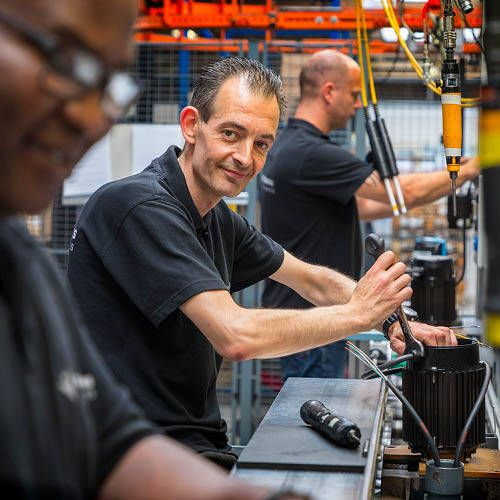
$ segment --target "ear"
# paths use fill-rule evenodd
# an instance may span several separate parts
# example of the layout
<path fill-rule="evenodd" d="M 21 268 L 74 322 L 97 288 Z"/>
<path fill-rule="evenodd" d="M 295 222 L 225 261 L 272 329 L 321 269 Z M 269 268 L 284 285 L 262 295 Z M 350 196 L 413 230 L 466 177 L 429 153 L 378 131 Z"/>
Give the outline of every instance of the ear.
<path fill-rule="evenodd" d="M 199 125 L 201 121 L 198 110 L 191 106 L 187 106 L 181 111 L 180 120 L 180 124 L 182 133 L 186 143 L 191 144 L 195 144 Z"/>
<path fill-rule="evenodd" d="M 334 98 L 334 95 L 337 89 L 334 83 L 332 82 L 326 82 L 321 88 L 320 93 L 323 99 L 330 105 Z"/>

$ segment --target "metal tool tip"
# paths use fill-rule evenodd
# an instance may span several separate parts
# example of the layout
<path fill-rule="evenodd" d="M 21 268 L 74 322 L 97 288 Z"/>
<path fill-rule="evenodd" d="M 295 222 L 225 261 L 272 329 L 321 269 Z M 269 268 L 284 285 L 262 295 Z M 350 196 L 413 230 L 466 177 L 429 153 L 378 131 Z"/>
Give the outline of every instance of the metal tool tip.
<path fill-rule="evenodd" d="M 358 436 L 356 434 L 354 429 L 351 429 L 348 433 L 348 441 L 350 441 L 356 447 L 360 445 L 360 440 Z"/>
<path fill-rule="evenodd" d="M 453 210 L 453 214 L 456 218 L 457 214 L 457 208 L 456 189 L 456 182 L 455 178 L 452 178 L 452 194 Z"/>

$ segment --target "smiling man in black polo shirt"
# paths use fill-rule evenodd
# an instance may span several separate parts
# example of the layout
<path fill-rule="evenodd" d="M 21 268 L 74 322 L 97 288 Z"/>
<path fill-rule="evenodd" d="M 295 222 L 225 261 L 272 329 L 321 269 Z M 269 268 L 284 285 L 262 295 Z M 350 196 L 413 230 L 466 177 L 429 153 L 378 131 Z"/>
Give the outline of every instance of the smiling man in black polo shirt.
<path fill-rule="evenodd" d="M 91 333 L 116 375 L 128 386 L 148 416 L 168 434 L 228 468 L 234 463 L 216 398 L 216 379 L 223 355 L 234 360 L 280 356 L 321 345 L 379 325 L 411 294 L 404 264 L 396 262 L 393 252 L 386 252 L 358 284 L 340 273 L 300 262 L 229 209 L 221 198 L 238 195 L 261 170 L 276 133 L 283 101 L 280 78 L 256 61 L 229 57 L 204 68 L 199 75 L 190 105 L 181 112 L 180 124 L 185 141 L 184 150 L 172 146 L 140 174 L 104 186 L 93 195 L 85 207 L 74 231 L 68 276 Z M 290 287 L 319 307 L 305 311 L 281 311 L 244 309 L 235 303 L 230 294 L 269 276 Z M 444 341 L 441 331 L 434 330 L 429 334 L 430 342 Z"/>
<path fill-rule="evenodd" d="M 344 128 L 360 107 L 360 68 L 354 60 L 338 51 L 327 49 L 315 53 L 303 66 L 299 75 L 301 97 L 297 110 L 277 139 L 268 156 L 261 183 L 262 230 L 294 255 L 309 262 L 330 267 L 358 280 L 361 269 L 361 244 L 359 220 L 369 221 L 393 215 L 383 182 L 375 168 L 328 139 L 330 131 Z M 282 376 L 327 377 L 343 377 L 346 357 L 343 341 L 281 358 Z M 447 170 L 433 172 L 401 175 L 400 180 L 407 206 L 413 207 L 434 201 L 452 192 Z M 313 305 L 301 295 L 275 281 L 267 280 L 262 298 L 263 307 L 290 308 L 309 308 Z M 479 171 L 478 160 L 472 159 L 462 166 L 460 184 L 476 177 Z"/>

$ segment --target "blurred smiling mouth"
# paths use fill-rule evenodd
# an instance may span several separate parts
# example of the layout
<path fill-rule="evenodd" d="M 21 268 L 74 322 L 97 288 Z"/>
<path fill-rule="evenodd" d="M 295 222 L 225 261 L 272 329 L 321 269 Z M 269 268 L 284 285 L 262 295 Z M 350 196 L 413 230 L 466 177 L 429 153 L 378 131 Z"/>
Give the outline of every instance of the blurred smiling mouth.
<path fill-rule="evenodd" d="M 245 178 L 248 174 L 245 172 L 243 172 L 236 170 L 229 169 L 222 167 L 226 174 L 230 177 L 237 180 L 241 180 Z"/>

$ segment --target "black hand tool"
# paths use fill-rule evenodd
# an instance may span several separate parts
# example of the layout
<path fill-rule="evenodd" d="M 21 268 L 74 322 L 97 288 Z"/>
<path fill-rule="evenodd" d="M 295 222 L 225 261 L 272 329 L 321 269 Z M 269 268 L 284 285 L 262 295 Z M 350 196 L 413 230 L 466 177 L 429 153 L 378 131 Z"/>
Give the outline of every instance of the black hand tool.
<path fill-rule="evenodd" d="M 405 340 L 406 347 L 405 348 L 405 354 L 413 353 L 416 357 L 420 357 L 424 355 L 424 348 L 421 342 L 415 339 L 412 334 L 410 326 L 402 305 L 397 308 L 396 312 Z M 384 252 L 385 245 L 384 240 L 375 233 L 370 233 L 365 240 L 365 250 L 376 259 Z"/>
<path fill-rule="evenodd" d="M 315 429 L 329 437 L 334 443 L 340 446 L 350 448 L 357 448 L 360 444 L 360 440 L 361 434 L 360 430 L 356 424 L 333 412 L 324 406 L 321 402 L 314 400 L 310 400 L 302 404 L 300 411 L 301 418 L 305 423 L 310 425 Z"/>

